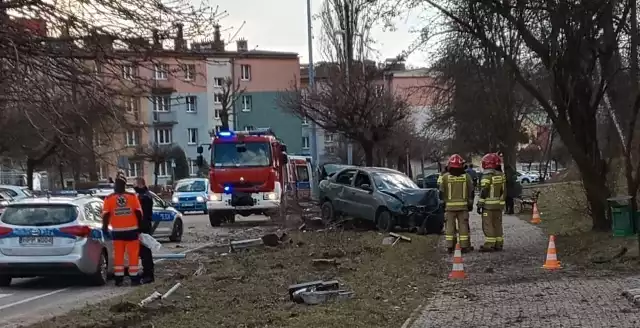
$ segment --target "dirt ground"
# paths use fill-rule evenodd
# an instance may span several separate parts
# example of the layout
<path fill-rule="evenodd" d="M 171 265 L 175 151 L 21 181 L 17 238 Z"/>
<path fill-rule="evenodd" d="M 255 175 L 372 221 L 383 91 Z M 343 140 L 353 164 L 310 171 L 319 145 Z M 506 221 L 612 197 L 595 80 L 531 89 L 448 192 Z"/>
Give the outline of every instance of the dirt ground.
<path fill-rule="evenodd" d="M 547 186 L 542 185 L 525 189 L 525 194 L 534 190 L 541 190 L 538 205 L 542 220 L 541 226 L 548 234 L 556 236 L 556 244 L 559 256 L 564 261 L 586 269 L 602 269 L 620 271 L 631 271 L 640 268 L 640 259 L 638 255 L 638 243 L 635 236 L 625 237 L 614 237 L 612 232 L 597 232 L 591 231 L 592 224 L 581 183 L 577 182 L 553 184 Z M 530 207 L 518 216 L 527 221 L 531 220 L 532 213 Z"/>
<path fill-rule="evenodd" d="M 413 242 L 399 242 L 394 246 L 382 245 L 383 235 L 375 232 L 338 231 L 308 232 L 296 232 L 289 234 L 289 240 L 277 247 L 252 249 L 231 253 L 226 249 L 207 249 L 195 254 L 189 254 L 189 258 L 178 263 L 162 264 L 160 281 L 153 286 L 145 286 L 134 289 L 130 295 L 85 308 L 28 328 L 132 327 L 178 328 L 183 327 L 366 327 L 400 327 L 409 314 L 430 295 L 439 279 L 445 275 L 446 270 L 436 250 L 439 236 L 420 236 L 408 234 Z M 315 306 L 295 304 L 289 300 L 287 287 L 292 284 L 324 279 L 338 279 L 344 288 L 356 292 L 353 299 L 331 302 Z M 170 298 L 141 310 L 136 304 L 154 290 L 164 292 L 177 282 L 184 284 Z M 335 258 L 338 264 L 314 265 L 311 260 L 320 258 Z M 198 276 L 192 274 L 202 266 L 207 272 Z"/>

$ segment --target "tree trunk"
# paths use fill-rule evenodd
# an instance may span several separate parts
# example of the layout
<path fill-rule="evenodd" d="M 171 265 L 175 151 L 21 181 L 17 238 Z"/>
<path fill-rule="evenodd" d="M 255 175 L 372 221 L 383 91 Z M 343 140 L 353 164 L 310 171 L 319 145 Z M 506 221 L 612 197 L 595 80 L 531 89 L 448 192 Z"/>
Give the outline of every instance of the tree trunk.
<path fill-rule="evenodd" d="M 364 151 L 365 155 L 365 162 L 366 166 L 373 166 L 374 164 L 374 157 L 373 152 L 374 154 L 373 148 L 374 148 L 373 144 L 367 143 L 361 143 L 361 145 Z"/>
<path fill-rule="evenodd" d="M 87 158 L 89 170 L 89 181 L 98 181 L 98 171 L 99 169 L 97 163 L 96 155 L 97 149 L 95 144 L 96 138 L 94 134 L 93 128 L 90 127 L 86 129 L 87 131 L 87 143 L 86 147 L 88 150 Z"/>
<path fill-rule="evenodd" d="M 61 189 L 64 189 L 65 185 L 64 180 L 64 173 L 63 166 L 61 163 L 59 166 L 59 173 L 60 179 Z"/>
<path fill-rule="evenodd" d="M 221 130 L 226 131 L 230 130 L 229 129 L 229 116 L 228 109 L 224 109 L 220 111 L 221 129 Z M 223 108 L 226 108 L 224 105 Z"/>
<path fill-rule="evenodd" d="M 27 185 L 30 190 L 33 190 L 33 179 L 35 167 L 35 161 L 29 158 L 28 158 L 26 162 L 26 180 Z"/>
<path fill-rule="evenodd" d="M 159 169 L 160 163 L 158 162 L 154 162 L 154 186 L 156 186 L 158 185 L 159 173 Z"/>

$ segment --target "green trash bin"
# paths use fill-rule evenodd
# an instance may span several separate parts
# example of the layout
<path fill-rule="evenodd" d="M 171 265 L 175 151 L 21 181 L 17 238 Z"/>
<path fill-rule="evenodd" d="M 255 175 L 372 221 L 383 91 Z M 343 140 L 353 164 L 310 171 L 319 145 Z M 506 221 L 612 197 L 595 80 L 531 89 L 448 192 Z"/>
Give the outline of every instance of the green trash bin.
<path fill-rule="evenodd" d="M 612 213 L 612 225 L 613 235 L 617 237 L 632 236 L 635 232 L 635 215 L 632 214 L 630 202 L 631 198 L 630 196 L 619 196 L 607 199 Z"/>

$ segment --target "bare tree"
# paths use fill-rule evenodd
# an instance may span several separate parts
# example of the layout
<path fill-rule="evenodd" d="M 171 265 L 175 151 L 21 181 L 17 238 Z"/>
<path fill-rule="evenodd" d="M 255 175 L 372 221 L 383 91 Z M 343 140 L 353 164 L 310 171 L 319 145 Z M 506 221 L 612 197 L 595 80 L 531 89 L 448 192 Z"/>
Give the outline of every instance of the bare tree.
<path fill-rule="evenodd" d="M 220 119 L 222 124 L 222 130 L 229 130 L 230 127 L 229 122 L 230 117 L 233 113 L 233 107 L 241 97 L 244 92 L 245 92 L 245 88 L 240 85 L 240 80 L 235 82 L 232 78 L 228 77 L 223 80 L 221 91 L 218 95 L 220 100 L 221 108 L 219 114 Z"/>
<path fill-rule="evenodd" d="M 156 143 L 150 143 L 138 148 L 136 152 L 136 157 L 153 164 L 154 168 L 153 175 L 154 173 L 154 185 L 157 186 L 160 172 L 160 165 L 168 162 L 173 158 L 176 152 L 176 145 L 160 145 Z"/>
<path fill-rule="evenodd" d="M 376 84 L 371 82 L 381 75 L 378 70 L 371 70 L 365 73 L 355 75 L 347 82 L 341 74 L 331 76 L 314 90 L 303 90 L 296 86 L 281 96 L 280 101 L 281 106 L 299 117 L 306 117 L 325 130 L 332 133 L 339 133 L 359 144 L 364 149 L 366 165 L 371 166 L 374 161 L 374 148 L 376 144 L 390 137 L 396 126 L 410 116 L 411 112 L 406 99 L 407 95 L 399 95 L 390 90 L 382 93 Z"/>

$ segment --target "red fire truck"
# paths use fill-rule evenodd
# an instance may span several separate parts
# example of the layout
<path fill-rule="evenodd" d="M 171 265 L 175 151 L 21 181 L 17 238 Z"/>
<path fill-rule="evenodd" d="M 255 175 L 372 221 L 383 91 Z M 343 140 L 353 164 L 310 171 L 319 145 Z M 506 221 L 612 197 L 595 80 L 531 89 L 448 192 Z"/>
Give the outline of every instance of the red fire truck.
<path fill-rule="evenodd" d="M 209 176 L 210 180 L 210 192 L 207 207 L 210 222 L 212 226 L 218 226 L 224 222 L 234 222 L 236 213 L 246 217 L 253 214 L 263 214 L 271 217 L 279 215 L 282 202 L 285 176 L 283 169 L 287 162 L 286 145 L 279 141 L 270 128 L 248 131 L 221 131 L 212 138 Z M 198 146 L 198 153 L 202 154 L 203 148 Z M 198 162 L 203 162 L 200 154 Z"/>

